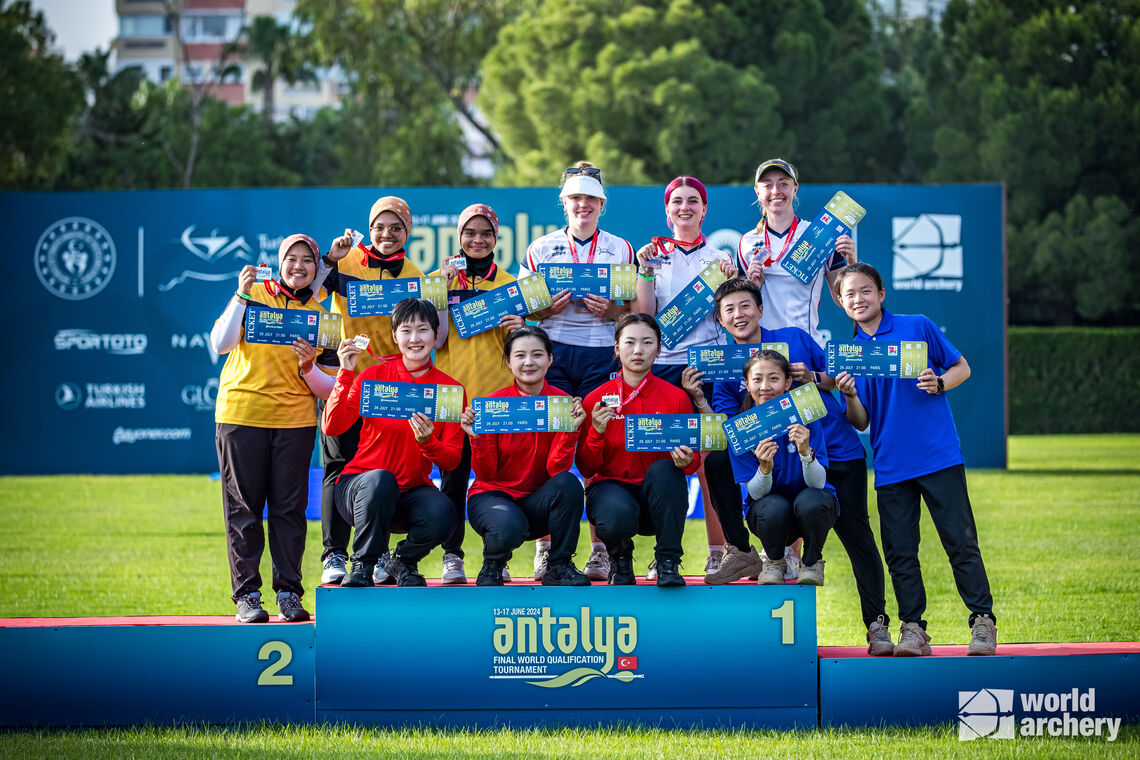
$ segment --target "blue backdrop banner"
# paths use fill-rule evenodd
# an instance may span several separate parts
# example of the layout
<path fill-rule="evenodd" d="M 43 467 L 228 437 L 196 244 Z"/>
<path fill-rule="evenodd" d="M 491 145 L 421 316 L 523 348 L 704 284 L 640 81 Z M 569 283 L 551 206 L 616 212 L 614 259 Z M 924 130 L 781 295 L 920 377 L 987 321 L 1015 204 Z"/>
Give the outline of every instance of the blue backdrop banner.
<path fill-rule="evenodd" d="M 223 358 L 210 351 L 207 334 L 234 289 L 243 264 L 275 263 L 278 244 L 287 235 L 301 231 L 315 237 L 323 249 L 348 227 L 364 231 L 372 202 L 381 194 L 399 194 L 409 202 L 415 219 L 407 256 L 426 273 L 437 269 L 442 258 L 458 252 L 457 212 L 475 201 L 494 206 L 502 222 L 496 260 L 514 274 L 531 240 L 564 224 L 555 189 L 426 188 L 377 190 L 361 188 L 105 192 L 101 193 L 0 193 L 0 214 L 17 270 L 12 305 L 25 318 L 17 339 L 25 360 L 9 375 L 3 420 L 8 439 L 0 469 L 4 473 L 187 473 L 216 471 L 213 410 Z M 1004 199 L 1002 186 L 802 186 L 800 212 L 809 217 L 841 189 L 868 211 L 856 230 L 858 257 L 880 268 L 886 282 L 888 308 L 897 313 L 925 313 L 969 359 L 974 377 L 950 395 L 968 466 L 1004 467 L 1006 430 Z M 612 187 L 601 226 L 638 246 L 666 230 L 661 188 Z M 735 250 L 739 237 L 759 221 L 754 195 L 748 186 L 709 187 L 709 209 L 704 228 L 712 244 Z M 851 323 L 825 294 L 819 313 L 826 336 L 849 337 Z M 24 388 L 22 372 L 34 378 Z"/>

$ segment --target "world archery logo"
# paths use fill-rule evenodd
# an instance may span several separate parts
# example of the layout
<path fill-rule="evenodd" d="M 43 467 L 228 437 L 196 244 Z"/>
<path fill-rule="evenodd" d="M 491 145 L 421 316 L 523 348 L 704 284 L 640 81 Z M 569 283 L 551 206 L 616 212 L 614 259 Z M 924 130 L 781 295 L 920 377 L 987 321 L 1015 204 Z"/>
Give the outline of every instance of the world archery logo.
<path fill-rule="evenodd" d="M 893 286 L 895 290 L 927 290 L 960 292 L 963 285 L 963 249 L 961 239 L 961 215 L 922 214 L 915 217 L 896 217 L 892 219 L 893 237 Z"/>
<path fill-rule="evenodd" d="M 38 278 L 48 291 L 65 300 L 84 300 L 102 291 L 113 277 L 116 264 L 116 250 L 112 238 L 102 226 L 90 219 L 82 217 L 68 217 L 54 223 L 44 231 L 36 245 L 34 256 L 34 267 Z"/>
<path fill-rule="evenodd" d="M 959 728 L 959 740 L 964 741 L 982 738 L 1005 739 L 1013 739 L 1015 735 L 1015 720 L 1013 710 L 1014 690 L 990 689 L 982 689 L 977 691 L 959 691 L 959 708 L 958 712 Z"/>

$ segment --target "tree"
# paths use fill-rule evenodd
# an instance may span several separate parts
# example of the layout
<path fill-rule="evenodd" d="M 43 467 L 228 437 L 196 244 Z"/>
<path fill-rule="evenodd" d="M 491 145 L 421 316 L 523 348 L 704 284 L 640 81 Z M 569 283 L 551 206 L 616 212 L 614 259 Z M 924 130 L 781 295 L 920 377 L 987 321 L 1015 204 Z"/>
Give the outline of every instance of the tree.
<path fill-rule="evenodd" d="M 270 16 L 258 16 L 241 31 L 243 39 L 237 48 L 247 59 L 254 58 L 262 64 L 254 73 L 251 80 L 252 91 L 262 93 L 262 120 L 267 130 L 271 127 L 275 113 L 275 83 L 280 80 L 292 85 L 301 82 L 317 82 L 317 77 L 313 66 L 302 58 L 290 26 L 279 24 Z"/>
<path fill-rule="evenodd" d="M 50 48 L 55 36 L 47 26 L 42 13 L 32 10 L 29 2 L 22 0 L 9 4 L 0 0 L 0 102 L 4 115 L 0 122 L 0 187 L 8 189 L 43 189 L 51 186 L 61 169 L 71 146 L 71 126 L 73 118 L 83 108 L 82 89 L 79 78 Z"/>

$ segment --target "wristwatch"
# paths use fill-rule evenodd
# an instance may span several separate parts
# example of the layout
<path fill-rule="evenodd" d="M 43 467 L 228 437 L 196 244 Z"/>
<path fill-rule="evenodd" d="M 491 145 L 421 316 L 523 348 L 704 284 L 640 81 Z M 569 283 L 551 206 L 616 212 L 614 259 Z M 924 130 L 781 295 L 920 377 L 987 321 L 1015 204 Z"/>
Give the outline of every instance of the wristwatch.
<path fill-rule="evenodd" d="M 943 378 L 940 375 L 937 379 L 937 383 L 938 393 L 941 394 L 945 392 L 945 386 Z"/>

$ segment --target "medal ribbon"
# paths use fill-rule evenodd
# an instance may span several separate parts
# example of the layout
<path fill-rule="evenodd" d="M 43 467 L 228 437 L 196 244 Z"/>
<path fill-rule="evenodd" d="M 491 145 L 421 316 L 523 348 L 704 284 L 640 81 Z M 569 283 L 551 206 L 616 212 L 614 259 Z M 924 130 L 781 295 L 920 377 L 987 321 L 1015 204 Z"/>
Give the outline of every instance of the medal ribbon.
<path fill-rule="evenodd" d="M 632 392 L 628 399 L 624 398 L 624 391 L 625 383 L 623 377 L 619 378 L 618 391 L 618 403 L 615 409 L 615 419 L 623 419 L 622 409 L 627 402 L 631 402 L 638 396 L 652 376 L 652 372 L 649 372 Z"/>
<path fill-rule="evenodd" d="M 656 236 L 651 238 L 651 242 L 655 247 L 659 254 L 666 255 L 670 253 L 677 247 L 690 250 L 695 248 L 706 242 L 706 237 L 702 234 L 697 241 L 688 242 L 664 236 Z M 672 246 L 671 248 L 666 246 Z"/>
<path fill-rule="evenodd" d="M 577 251 L 577 245 L 567 226 L 567 234 L 569 245 L 569 250 L 573 263 L 577 264 L 580 263 Z M 599 237 L 599 230 L 595 230 L 591 240 L 591 244 L 587 259 L 587 264 L 593 264 Z"/>
<path fill-rule="evenodd" d="M 798 216 L 795 216 L 791 225 L 785 237 L 784 245 L 780 253 L 773 258 L 771 246 L 768 231 L 768 227 L 767 216 L 763 222 L 764 250 L 767 256 L 761 265 L 766 267 L 776 263 L 786 253 L 795 237 L 795 233 L 799 220 Z"/>
<path fill-rule="evenodd" d="M 357 247 L 363 254 L 360 260 L 361 266 L 367 266 L 369 258 L 379 261 L 389 263 L 400 260 L 405 258 L 406 251 L 403 247 L 396 253 L 388 257 L 381 256 L 373 252 L 370 247 L 366 247 L 363 242 L 357 244 Z"/>

